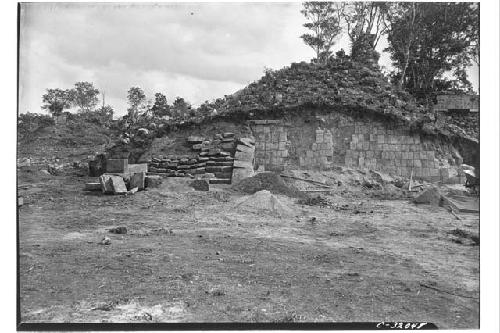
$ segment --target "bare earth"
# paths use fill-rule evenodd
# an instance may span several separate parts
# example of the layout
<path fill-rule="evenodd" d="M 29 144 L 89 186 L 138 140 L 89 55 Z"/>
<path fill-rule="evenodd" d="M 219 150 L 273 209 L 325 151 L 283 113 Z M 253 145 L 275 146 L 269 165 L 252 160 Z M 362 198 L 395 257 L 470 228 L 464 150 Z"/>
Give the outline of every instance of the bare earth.
<path fill-rule="evenodd" d="M 329 197 L 340 205 L 349 204 L 344 210 L 297 205 L 291 198 L 279 196 L 280 201 L 292 207 L 295 217 L 282 217 L 256 208 L 236 206 L 243 195 L 229 194 L 222 187 L 216 191 L 183 193 L 158 190 L 139 192 L 131 196 L 111 196 L 81 191 L 87 178 L 56 176 L 43 178 L 22 188 L 25 203 L 19 210 L 19 246 L 21 322 L 303 322 L 418 321 L 433 322 L 440 328 L 477 328 L 479 324 L 479 246 L 456 242 L 449 232 L 456 228 L 478 234 L 479 215 L 461 213 L 459 221 L 444 208 L 410 203 L 406 200 L 351 199 L 339 196 Z M 128 234 L 111 234 L 106 229 L 118 226 L 127 226 Z M 111 239 L 111 246 L 98 244 L 105 235 Z"/>

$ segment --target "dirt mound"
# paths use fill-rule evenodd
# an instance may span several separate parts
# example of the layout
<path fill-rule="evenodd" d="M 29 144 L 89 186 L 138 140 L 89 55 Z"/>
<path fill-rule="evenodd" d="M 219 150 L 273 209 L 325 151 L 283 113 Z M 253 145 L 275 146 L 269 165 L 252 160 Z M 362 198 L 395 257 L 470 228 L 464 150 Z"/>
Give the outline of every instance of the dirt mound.
<path fill-rule="evenodd" d="M 279 175 L 271 172 L 263 172 L 265 173 L 260 173 L 252 177 L 248 177 L 237 183 L 232 187 L 233 189 L 243 193 L 253 194 L 259 191 L 265 190 L 269 191 L 274 194 L 281 194 L 292 197 L 304 197 L 303 193 L 294 187 L 287 185 Z"/>
<path fill-rule="evenodd" d="M 263 190 L 255 193 L 249 196 L 245 196 L 236 200 L 236 208 L 242 209 L 261 212 L 274 215 L 281 217 L 290 217 L 298 215 L 292 207 L 287 203 L 283 200 L 280 199 L 267 190 Z"/>
<path fill-rule="evenodd" d="M 435 187 L 430 187 L 423 192 L 417 197 L 414 199 L 414 203 L 419 204 L 429 204 L 437 206 L 439 206 L 442 200 L 442 196 L 438 189 Z"/>

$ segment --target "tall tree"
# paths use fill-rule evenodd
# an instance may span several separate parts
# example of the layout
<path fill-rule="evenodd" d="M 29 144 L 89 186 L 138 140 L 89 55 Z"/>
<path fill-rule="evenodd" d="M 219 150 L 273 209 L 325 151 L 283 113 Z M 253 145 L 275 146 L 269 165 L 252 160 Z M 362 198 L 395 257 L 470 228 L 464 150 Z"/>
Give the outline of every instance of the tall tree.
<path fill-rule="evenodd" d="M 374 37 L 370 41 L 372 49 L 375 49 L 381 36 L 385 33 L 388 27 L 387 23 L 387 18 L 390 4 L 385 2 L 368 2 L 342 2 L 336 3 L 336 11 L 339 21 L 346 29 L 352 45 L 355 46 L 356 42 L 368 35 L 372 35 Z"/>
<path fill-rule="evenodd" d="M 338 14 L 336 14 L 334 4 L 331 2 L 304 2 L 301 12 L 309 22 L 302 25 L 312 32 L 304 34 L 301 37 L 305 43 L 315 51 L 317 59 L 323 62 L 331 55 L 331 48 L 335 43 L 335 39 L 341 31 Z"/>
<path fill-rule="evenodd" d="M 127 97 L 129 105 L 128 112 L 129 118 L 134 119 L 137 117 L 139 111 L 139 107 L 145 102 L 146 98 L 146 96 L 143 90 L 139 87 L 131 87 L 128 91 Z"/>
<path fill-rule="evenodd" d="M 71 107 L 71 99 L 69 90 L 64 90 L 57 88 L 55 89 L 46 89 L 47 93 L 42 96 L 42 103 L 43 101 L 42 109 L 44 109 L 54 116 L 60 116 L 64 110 Z"/>
<path fill-rule="evenodd" d="M 443 86 L 442 82 L 446 75 L 460 81 L 463 87 L 471 87 L 465 69 L 472 64 L 478 53 L 479 17 L 479 8 L 477 3 L 419 3 L 414 6 L 400 5 L 401 13 L 393 17 L 388 35 L 389 46 L 387 50 L 391 53 L 393 63 L 397 70 L 394 78 L 400 81 L 403 87 L 417 96 L 423 96 Z M 413 16 L 415 16 L 414 22 L 409 24 L 409 17 L 413 22 Z"/>
<path fill-rule="evenodd" d="M 165 95 L 161 93 L 156 93 L 155 96 L 155 101 L 152 107 L 152 112 L 154 116 L 161 117 L 170 115 L 170 107 L 168 104 L 167 99 Z"/>
<path fill-rule="evenodd" d="M 70 93 L 72 104 L 78 108 L 80 112 L 88 112 L 93 111 L 97 104 L 98 100 L 99 90 L 94 87 L 93 83 L 83 81 L 75 83 L 74 88 L 70 90 Z"/>

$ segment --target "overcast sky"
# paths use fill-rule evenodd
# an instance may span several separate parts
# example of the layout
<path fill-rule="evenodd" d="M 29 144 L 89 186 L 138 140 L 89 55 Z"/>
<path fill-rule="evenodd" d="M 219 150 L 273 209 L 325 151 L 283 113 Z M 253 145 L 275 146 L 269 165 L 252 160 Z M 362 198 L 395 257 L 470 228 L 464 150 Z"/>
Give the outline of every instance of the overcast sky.
<path fill-rule="evenodd" d="M 41 97 L 47 88 L 71 88 L 77 81 L 89 81 L 106 94 L 106 104 L 112 105 L 117 115 L 123 115 L 127 109 L 126 98 L 127 90 L 134 85 L 144 89 L 148 97 L 153 99 L 156 92 L 164 92 L 170 104 L 178 95 L 195 105 L 233 93 L 262 76 L 265 67 L 277 69 L 302 60 L 309 61 L 315 53 L 298 38 L 304 31 L 300 2 L 290 3 L 235 3 L 129 4 L 40 3 L 22 4 L 21 14 L 19 111 L 44 113 L 41 109 Z M 347 39 L 341 37 L 334 49 L 349 49 Z M 478 85 L 477 68 L 473 68 L 471 79 L 476 90 Z M 382 66 L 390 66 L 388 55 L 382 55 L 380 62 Z M 378 48 L 385 46 L 383 41 Z"/>

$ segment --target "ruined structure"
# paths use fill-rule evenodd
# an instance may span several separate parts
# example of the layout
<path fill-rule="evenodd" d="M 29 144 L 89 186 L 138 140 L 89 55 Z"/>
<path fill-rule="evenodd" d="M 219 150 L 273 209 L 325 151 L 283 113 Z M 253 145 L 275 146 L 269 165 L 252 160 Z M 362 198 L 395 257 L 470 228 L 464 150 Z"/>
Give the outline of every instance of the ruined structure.
<path fill-rule="evenodd" d="M 465 177 L 461 169 L 462 162 L 479 168 L 479 147 L 477 122 L 473 125 L 450 121 L 415 103 L 413 98 L 404 91 L 396 90 L 381 73 L 376 62 L 375 53 L 358 50 L 357 54 L 364 55 L 359 60 L 339 55 L 325 64 L 311 63 L 294 63 L 289 67 L 273 72 L 267 72 L 265 76 L 236 93 L 210 105 L 217 110 L 217 115 L 193 120 L 182 125 L 178 124 L 162 138 L 155 139 L 149 150 L 139 158 L 143 161 L 149 161 L 166 152 L 175 153 L 191 134 L 200 136 L 202 140 L 209 140 L 219 133 L 230 131 L 235 133 L 235 138 L 253 137 L 255 141 L 253 165 L 255 169 L 278 171 L 289 169 L 307 169 L 328 170 L 336 165 L 340 165 L 377 170 L 395 175 L 432 181 L 455 182 L 465 182 Z M 233 159 L 236 151 L 230 151 L 227 159 Z M 187 147 L 183 154 L 190 153 Z"/>

